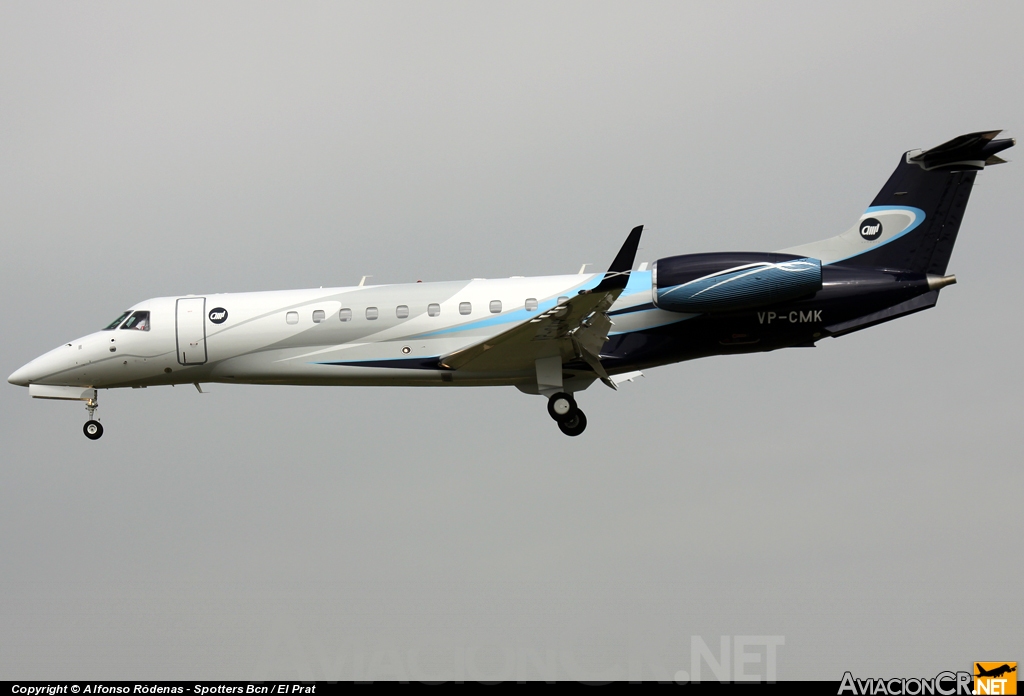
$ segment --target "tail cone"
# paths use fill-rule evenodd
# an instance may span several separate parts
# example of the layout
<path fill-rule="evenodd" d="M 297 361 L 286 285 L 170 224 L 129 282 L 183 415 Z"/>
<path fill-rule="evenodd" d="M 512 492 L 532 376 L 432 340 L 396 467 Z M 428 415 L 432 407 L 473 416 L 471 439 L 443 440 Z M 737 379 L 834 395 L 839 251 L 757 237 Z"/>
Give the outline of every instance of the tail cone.
<path fill-rule="evenodd" d="M 957 279 L 955 275 L 941 276 L 933 274 L 927 274 L 927 280 L 928 286 L 930 290 L 938 290 L 949 285 L 957 284 Z"/>

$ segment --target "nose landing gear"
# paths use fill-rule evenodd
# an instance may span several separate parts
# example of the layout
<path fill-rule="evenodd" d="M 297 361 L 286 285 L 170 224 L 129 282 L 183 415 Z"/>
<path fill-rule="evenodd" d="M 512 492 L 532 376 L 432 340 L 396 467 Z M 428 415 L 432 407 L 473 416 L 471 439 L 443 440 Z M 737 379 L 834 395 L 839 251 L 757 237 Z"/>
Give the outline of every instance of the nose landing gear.
<path fill-rule="evenodd" d="M 91 440 L 97 440 L 103 435 L 103 427 L 99 420 L 94 418 L 95 412 L 98 407 L 98 400 L 94 398 L 86 401 L 86 406 L 89 416 L 89 420 L 83 425 L 83 431 L 86 437 Z"/>
<path fill-rule="evenodd" d="M 559 428 L 564 434 L 574 437 L 579 435 L 585 430 L 587 423 L 586 416 L 578 407 L 572 395 L 564 392 L 558 392 L 550 396 L 547 407 L 549 415 L 557 422 Z"/>

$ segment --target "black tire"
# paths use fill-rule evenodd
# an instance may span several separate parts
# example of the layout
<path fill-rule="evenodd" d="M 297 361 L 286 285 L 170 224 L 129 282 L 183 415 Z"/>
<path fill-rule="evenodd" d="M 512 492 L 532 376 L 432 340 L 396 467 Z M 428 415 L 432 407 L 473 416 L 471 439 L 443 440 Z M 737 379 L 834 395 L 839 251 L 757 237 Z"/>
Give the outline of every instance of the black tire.
<path fill-rule="evenodd" d="M 549 399 L 547 408 L 550 417 L 557 422 L 561 422 L 572 417 L 573 413 L 578 410 L 576 403 L 572 395 L 564 392 L 559 392 L 552 395 Z"/>
<path fill-rule="evenodd" d="M 585 414 L 580 409 L 575 409 L 574 413 L 569 419 L 557 422 L 559 429 L 565 434 L 572 437 L 578 436 L 586 429 L 587 421 Z"/>
<path fill-rule="evenodd" d="M 97 420 L 88 420 L 83 427 L 83 431 L 86 437 L 91 440 L 97 440 L 103 435 L 103 426 Z"/>

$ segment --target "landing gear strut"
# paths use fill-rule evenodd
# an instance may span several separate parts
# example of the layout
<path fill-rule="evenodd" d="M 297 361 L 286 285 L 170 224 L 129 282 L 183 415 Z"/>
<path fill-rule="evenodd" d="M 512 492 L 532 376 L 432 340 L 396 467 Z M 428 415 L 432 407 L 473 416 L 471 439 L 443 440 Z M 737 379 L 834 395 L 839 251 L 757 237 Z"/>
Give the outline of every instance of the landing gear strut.
<path fill-rule="evenodd" d="M 550 396 L 547 406 L 549 415 L 556 421 L 560 430 L 568 436 L 577 436 L 585 430 L 587 423 L 586 416 L 578 407 L 572 395 L 564 392 L 558 392 Z"/>
<path fill-rule="evenodd" d="M 90 399 L 86 402 L 86 406 L 89 416 L 89 420 L 84 424 L 83 429 L 85 436 L 91 440 L 97 440 L 103 435 L 103 427 L 98 419 L 94 418 L 99 402 L 95 399 Z"/>

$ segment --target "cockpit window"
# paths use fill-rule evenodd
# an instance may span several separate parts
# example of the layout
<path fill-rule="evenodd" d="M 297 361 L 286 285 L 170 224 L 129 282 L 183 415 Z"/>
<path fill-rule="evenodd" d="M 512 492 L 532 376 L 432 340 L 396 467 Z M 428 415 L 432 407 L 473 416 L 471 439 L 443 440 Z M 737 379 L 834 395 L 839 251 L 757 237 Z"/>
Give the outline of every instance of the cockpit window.
<path fill-rule="evenodd" d="M 121 327 L 122 330 L 130 329 L 133 330 L 148 331 L 150 328 L 150 311 L 135 311 L 132 315 Z"/>
<path fill-rule="evenodd" d="M 117 328 L 131 313 L 130 311 L 126 311 L 121 315 L 113 322 L 107 326 L 102 330 L 113 330 Z"/>

